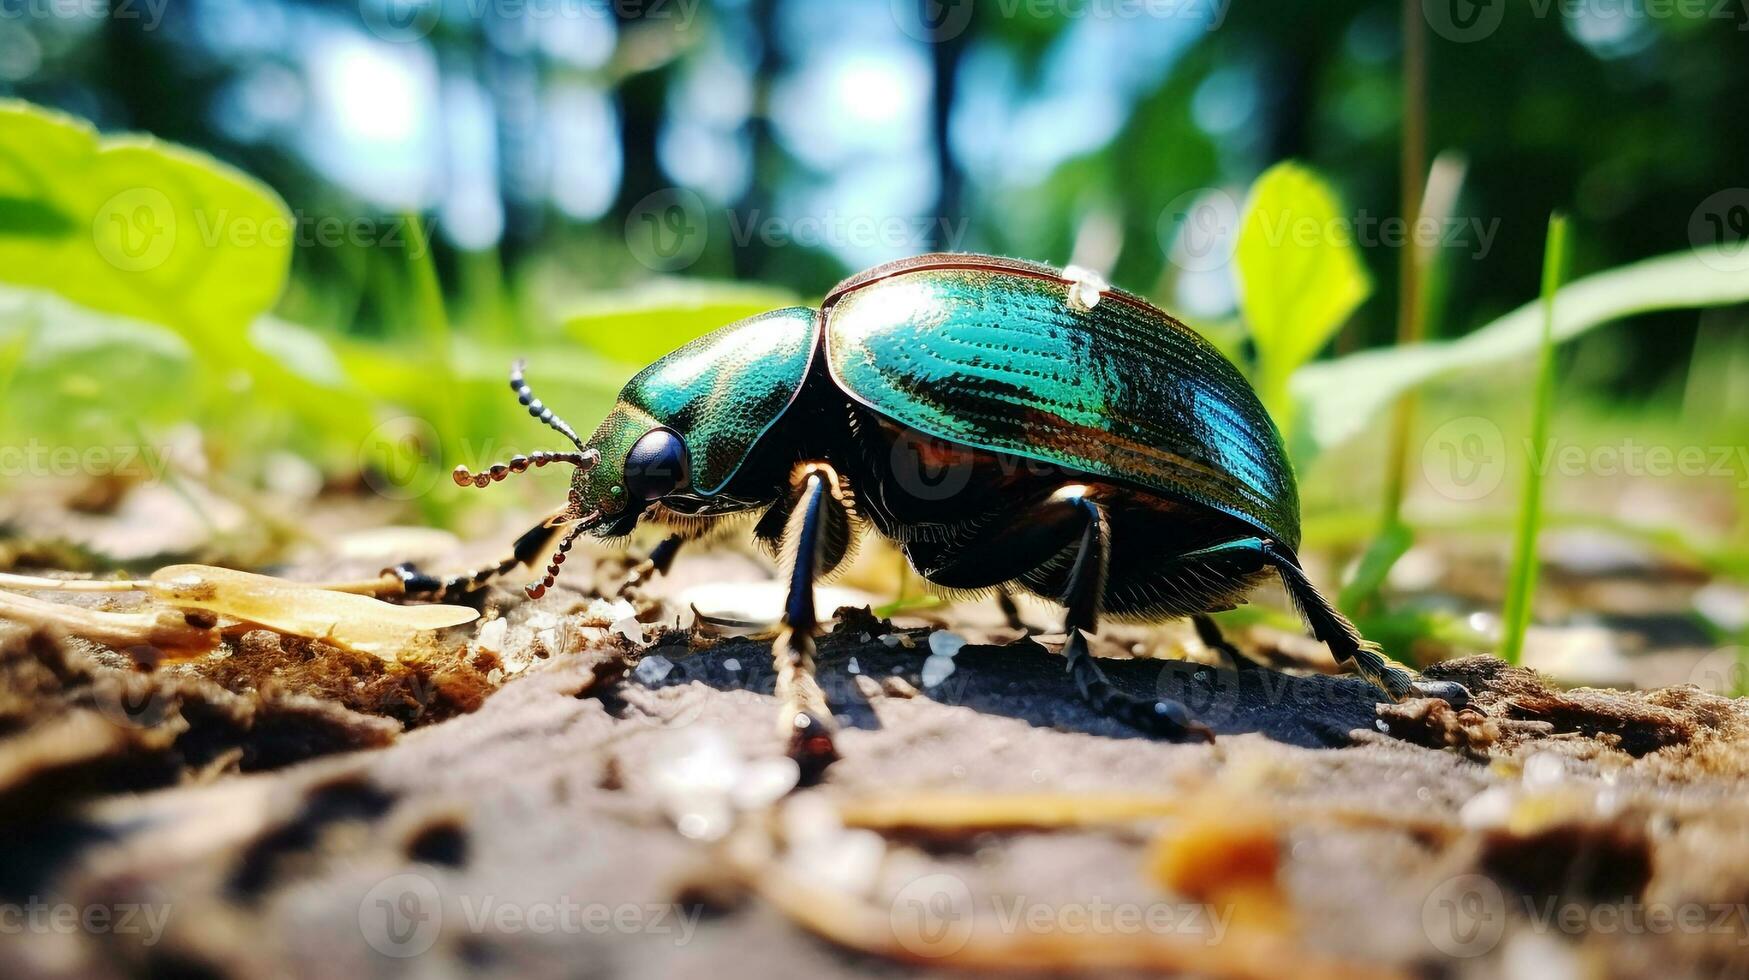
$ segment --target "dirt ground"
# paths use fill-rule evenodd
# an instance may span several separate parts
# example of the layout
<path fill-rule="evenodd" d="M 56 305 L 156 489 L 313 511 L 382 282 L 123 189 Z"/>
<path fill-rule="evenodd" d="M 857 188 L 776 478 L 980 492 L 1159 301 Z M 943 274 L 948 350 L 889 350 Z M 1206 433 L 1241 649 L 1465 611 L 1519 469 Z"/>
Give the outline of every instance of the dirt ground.
<path fill-rule="evenodd" d="M 692 618 L 703 596 L 770 604 L 763 565 L 734 552 L 687 554 L 638 620 L 590 595 L 587 574 L 533 604 L 495 590 L 485 619 L 395 663 L 261 630 L 242 634 L 211 656 L 142 672 L 118 651 L 0 623 L 0 977 L 885 976 L 901 969 L 1267 976 L 1749 976 L 1749 705 L 1684 685 L 1638 691 L 1553 687 L 1533 672 L 1475 656 L 1431 668 L 1477 695 L 1465 712 L 1429 700 L 1383 705 L 1363 682 L 1317 671 L 1319 648 L 1260 632 L 1237 638 L 1256 662 L 1237 666 L 1201 646 L 1187 627 L 1110 626 L 1096 649 L 1124 688 L 1176 695 L 1219 733 L 1215 745 L 1156 743 L 1090 713 L 1076 697 L 1051 635 L 1019 636 L 982 607 L 931 612 L 952 630 L 848 609 L 820 644 L 820 678 L 841 721 L 840 759 L 817 786 L 799 786 L 776 729 L 769 644 Z M 349 567 L 329 557 L 281 568 L 289 577 L 325 578 Z"/>

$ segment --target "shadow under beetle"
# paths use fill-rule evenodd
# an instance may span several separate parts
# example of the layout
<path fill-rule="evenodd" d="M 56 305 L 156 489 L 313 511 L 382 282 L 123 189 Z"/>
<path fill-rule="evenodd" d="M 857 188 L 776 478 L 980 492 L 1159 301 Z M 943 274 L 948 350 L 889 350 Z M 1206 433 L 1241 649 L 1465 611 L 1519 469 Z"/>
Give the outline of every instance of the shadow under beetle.
<path fill-rule="evenodd" d="M 475 474 L 458 467 L 456 482 L 481 487 L 532 466 L 564 461 L 577 466 L 566 508 L 521 538 L 505 562 L 442 582 L 405 565 L 398 569 L 407 595 L 442 595 L 479 588 L 492 577 L 536 560 L 564 532 L 545 577 L 527 590 L 536 599 L 551 585 L 577 536 L 619 537 L 643 520 L 669 525 L 675 532 L 653 552 L 643 571 L 664 571 L 682 542 L 702 534 L 716 517 L 762 511 L 752 533 L 784 558 L 790 589 L 775 651 L 781 730 L 804 761 L 831 759 L 831 713 L 814 678 L 815 582 L 846 561 L 864 524 L 896 543 L 921 578 L 950 590 L 1025 589 L 1066 606 L 1064 656 L 1082 695 L 1095 709 L 1154 735 L 1212 737 L 1181 704 L 1136 697 L 1114 688 L 1090 654 L 1086 636 L 1102 614 L 1141 621 L 1196 615 L 1236 606 L 1272 572 L 1278 574 L 1310 629 L 1344 663 L 1395 700 L 1417 692 L 1461 703 L 1467 696 L 1460 684 L 1421 681 L 1381 656 L 1309 581 L 1294 554 L 1300 539 L 1298 490 L 1277 429 L 1241 373 L 1195 331 L 1145 301 L 1087 277 L 1032 263 L 972 254 L 932 254 L 878 266 L 836 286 L 817 309 L 779 309 L 723 327 L 656 361 L 626 385 L 614 410 L 586 441 L 541 403 L 513 369 L 511 384 L 530 413 L 568 437 L 578 452 L 535 453 Z"/>

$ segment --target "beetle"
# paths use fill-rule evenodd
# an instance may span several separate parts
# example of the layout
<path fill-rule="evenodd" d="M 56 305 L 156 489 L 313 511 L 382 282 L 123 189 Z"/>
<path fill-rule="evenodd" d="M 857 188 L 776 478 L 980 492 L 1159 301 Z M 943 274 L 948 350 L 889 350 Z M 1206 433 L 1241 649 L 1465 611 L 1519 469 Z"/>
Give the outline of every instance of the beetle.
<path fill-rule="evenodd" d="M 881 265 L 841 282 L 816 309 L 793 307 L 753 316 L 705 335 L 646 367 L 623 388 L 615 408 L 586 441 L 536 398 L 515 366 L 510 384 L 531 414 L 570 439 L 577 452 L 535 453 L 475 473 L 458 466 L 456 483 L 481 487 L 532 467 L 561 461 L 576 466 L 566 507 L 521 538 L 506 561 L 443 582 L 401 565 L 402 582 L 409 595 L 466 591 L 541 555 L 564 528 L 545 576 L 527 589 L 537 599 L 551 586 L 577 537 L 622 538 L 644 521 L 673 528 L 640 571 L 663 572 L 681 544 L 732 514 L 757 514 L 753 535 L 784 558 L 789 591 L 774 650 L 781 728 L 797 752 L 830 758 L 832 716 L 814 677 L 815 583 L 844 562 L 865 526 L 895 543 L 921 578 L 947 590 L 1022 589 L 1063 604 L 1066 666 L 1089 705 L 1150 734 L 1213 738 L 1182 705 L 1168 699 L 1136 697 L 1113 686 L 1090 653 L 1087 638 L 1101 615 L 1147 621 L 1190 616 L 1212 629 L 1204 614 L 1236 606 L 1271 573 L 1278 574 L 1313 636 L 1394 701 L 1418 693 L 1461 703 L 1468 695 L 1455 683 L 1421 681 L 1386 659 L 1316 588 L 1299 564 L 1300 518 L 1297 485 L 1277 428 L 1240 372 L 1196 331 L 1146 301 L 1082 273 L 986 255 L 941 253 Z"/>

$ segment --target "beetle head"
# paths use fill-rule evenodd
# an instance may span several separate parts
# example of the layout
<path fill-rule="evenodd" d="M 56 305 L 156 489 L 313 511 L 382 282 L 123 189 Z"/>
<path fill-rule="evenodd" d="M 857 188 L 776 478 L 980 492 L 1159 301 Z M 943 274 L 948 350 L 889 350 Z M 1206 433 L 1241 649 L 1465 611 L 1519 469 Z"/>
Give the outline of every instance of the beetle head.
<path fill-rule="evenodd" d="M 531 597 L 538 598 L 553 584 L 574 541 L 585 532 L 608 538 L 630 533 L 646 506 L 671 493 L 690 487 L 690 454 L 683 436 L 622 401 L 585 444 L 572 427 L 535 397 L 523 377 L 524 364 L 519 360 L 512 369 L 509 385 L 532 416 L 562 434 L 577 448 L 576 452 L 537 451 L 475 473 L 459 465 L 453 475 L 457 485 L 483 488 L 510 475 L 559 461 L 576 466 L 567 506 L 550 524 L 568 527 L 543 578 L 525 589 Z"/>
<path fill-rule="evenodd" d="M 672 493 L 690 488 L 691 456 L 684 438 L 637 407 L 621 401 L 587 441 L 589 446 L 600 453 L 600 464 L 577 472 L 573 478 L 571 507 L 580 515 L 593 515 L 592 528 L 599 537 L 616 537 L 629 533 L 648 505 Z"/>

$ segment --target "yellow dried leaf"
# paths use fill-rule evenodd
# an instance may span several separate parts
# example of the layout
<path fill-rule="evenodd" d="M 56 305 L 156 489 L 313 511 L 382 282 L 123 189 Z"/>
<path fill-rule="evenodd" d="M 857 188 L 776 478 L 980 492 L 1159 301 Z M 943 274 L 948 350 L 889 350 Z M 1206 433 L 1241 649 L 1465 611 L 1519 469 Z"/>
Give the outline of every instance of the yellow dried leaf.
<path fill-rule="evenodd" d="M 150 592 L 156 600 L 183 608 L 198 608 L 288 634 L 321 640 L 391 660 L 422 633 L 475 621 L 479 614 L 471 608 L 448 605 L 397 606 L 367 596 L 327 590 L 267 576 L 202 565 L 174 565 L 154 572 Z"/>

